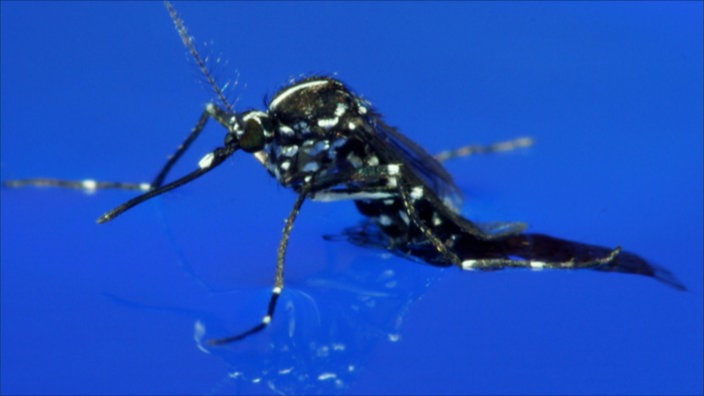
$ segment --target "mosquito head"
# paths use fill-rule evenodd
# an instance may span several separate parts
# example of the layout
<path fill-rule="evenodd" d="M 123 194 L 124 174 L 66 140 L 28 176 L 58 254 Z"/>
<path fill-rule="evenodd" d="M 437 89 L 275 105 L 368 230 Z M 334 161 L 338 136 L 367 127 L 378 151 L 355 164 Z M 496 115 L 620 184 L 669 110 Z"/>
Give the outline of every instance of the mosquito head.
<path fill-rule="evenodd" d="M 229 131 L 225 140 L 226 145 L 232 142 L 233 139 L 237 141 L 239 148 L 246 152 L 253 153 L 261 151 L 267 142 L 273 136 L 271 123 L 267 113 L 253 110 L 237 114 L 230 119 Z"/>

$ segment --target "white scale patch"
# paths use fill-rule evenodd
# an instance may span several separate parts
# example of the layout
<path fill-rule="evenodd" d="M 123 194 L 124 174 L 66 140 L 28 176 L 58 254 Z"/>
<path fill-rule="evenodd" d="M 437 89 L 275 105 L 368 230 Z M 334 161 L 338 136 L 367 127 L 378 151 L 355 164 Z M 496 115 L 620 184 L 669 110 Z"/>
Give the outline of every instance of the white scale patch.
<path fill-rule="evenodd" d="M 438 226 L 442 224 L 442 220 L 441 219 L 436 212 L 434 212 L 431 219 L 433 226 Z"/>
<path fill-rule="evenodd" d="M 317 193 L 311 198 L 314 200 L 320 202 L 329 202 L 345 200 L 361 200 L 359 199 L 375 200 L 387 198 L 392 195 L 391 193 L 385 192 L 362 192 L 350 193 L 328 192 L 320 192 L 322 193 Z"/>
<path fill-rule="evenodd" d="M 338 117 L 342 116 L 346 111 L 347 109 L 348 108 L 346 104 L 342 103 L 338 103 L 334 113 L 335 116 Z"/>
<path fill-rule="evenodd" d="M 204 169 L 210 167 L 214 158 L 214 154 L 212 153 L 207 153 L 198 163 L 198 165 L 200 169 Z"/>
<path fill-rule="evenodd" d="M 293 86 L 283 92 L 277 96 L 273 99 L 269 106 L 269 110 L 275 109 L 281 102 L 294 93 L 300 90 L 311 87 L 316 86 L 328 84 L 328 80 L 314 80 L 308 82 Z"/>
<path fill-rule="evenodd" d="M 398 185 L 398 181 L 396 177 L 392 177 L 387 180 L 387 187 L 392 188 L 396 188 Z"/>
<path fill-rule="evenodd" d="M 348 125 L 348 129 L 353 130 L 357 129 L 356 128 L 356 126 L 353 122 L 349 122 Z"/>
<path fill-rule="evenodd" d="M 530 261 L 529 264 L 532 270 L 537 270 L 537 271 L 541 270 L 545 267 L 546 263 L 545 262 L 537 261 Z"/>
<path fill-rule="evenodd" d="M 256 159 L 263 165 L 268 166 L 268 155 L 263 151 L 258 151 L 253 154 Z"/>
<path fill-rule="evenodd" d="M 97 182 L 96 181 L 91 179 L 87 179 L 82 181 L 81 184 L 84 189 L 92 191 L 96 190 L 97 186 Z"/>
<path fill-rule="evenodd" d="M 284 135 L 290 136 L 294 135 L 294 130 L 290 127 L 286 125 L 281 125 L 279 128 L 279 132 Z"/>
<path fill-rule="evenodd" d="M 379 161 L 377 156 L 373 155 L 372 154 L 369 158 L 368 156 L 366 163 L 370 166 L 375 166 L 379 165 Z"/>
<path fill-rule="evenodd" d="M 324 119 L 320 119 L 317 121 L 317 125 L 322 128 L 327 129 L 329 129 L 337 125 L 339 121 L 339 117 L 334 117 L 336 118 Z"/>
<path fill-rule="evenodd" d="M 301 170 L 304 172 L 316 172 L 319 168 L 320 167 L 318 163 L 316 162 L 308 162 L 303 166 Z"/>
<path fill-rule="evenodd" d="M 290 161 L 286 160 L 287 161 L 283 161 L 280 165 L 281 169 L 285 171 L 288 171 L 290 167 Z"/>
<path fill-rule="evenodd" d="M 474 270 L 475 268 L 475 266 L 478 262 L 478 260 L 475 260 L 471 259 L 469 260 L 465 260 L 461 262 L 461 266 L 463 270 Z"/>
<path fill-rule="evenodd" d="M 265 113 L 258 111 L 254 111 L 247 114 L 243 117 L 243 121 L 247 121 L 251 119 L 255 120 L 255 121 L 261 125 L 261 121 L 260 118 L 267 115 Z"/>
<path fill-rule="evenodd" d="M 423 197 L 424 192 L 422 186 L 415 186 L 417 187 L 413 187 L 411 191 L 410 196 L 413 200 L 417 200 Z"/>
<path fill-rule="evenodd" d="M 379 224 L 381 224 L 383 226 L 389 226 L 392 224 L 392 220 L 389 216 L 385 215 L 380 215 L 379 218 Z"/>

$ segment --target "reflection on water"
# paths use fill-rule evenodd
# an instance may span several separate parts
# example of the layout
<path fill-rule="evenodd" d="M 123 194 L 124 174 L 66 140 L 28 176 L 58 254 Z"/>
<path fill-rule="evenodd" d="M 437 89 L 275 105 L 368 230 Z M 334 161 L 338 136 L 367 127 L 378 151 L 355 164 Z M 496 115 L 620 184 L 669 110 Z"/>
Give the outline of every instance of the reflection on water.
<path fill-rule="evenodd" d="M 229 366 L 221 381 L 208 391 L 212 393 L 270 393 L 325 394 L 338 393 L 348 388 L 363 371 L 379 345 L 401 341 L 403 320 L 410 308 L 443 273 L 443 269 L 409 261 L 379 250 L 359 248 L 347 243 L 322 241 L 321 235 L 305 236 L 294 235 L 291 249 L 305 248 L 327 251 L 328 257 L 317 255 L 319 268 L 295 279 L 289 277 L 280 297 L 272 324 L 263 331 L 240 342 L 214 347 L 207 345 L 204 340 L 231 335 L 257 322 L 264 312 L 271 288 L 268 283 L 271 273 L 265 263 L 270 263 L 273 271 L 273 256 L 267 251 L 256 265 L 247 266 L 237 260 L 237 251 L 223 251 L 223 246 L 233 246 L 233 238 L 241 238 L 242 230 L 234 232 L 231 219 L 221 216 L 197 217 L 203 213 L 226 213 L 235 205 L 227 200 L 200 199 L 195 195 L 191 197 L 180 197 L 172 202 L 165 198 L 159 212 L 174 251 L 181 257 L 180 267 L 204 297 L 189 298 L 190 309 L 181 311 L 193 318 L 195 344 L 204 352 L 224 361 Z M 317 245 L 300 242 L 306 238 L 315 238 Z M 299 268 L 307 263 L 290 259 Z M 279 235 L 273 231 L 266 239 L 274 239 Z M 249 278 L 255 271 L 258 278 L 253 283 Z M 256 249 L 247 245 L 248 252 Z"/>
<path fill-rule="evenodd" d="M 325 271 L 296 286 L 284 289 L 274 322 L 264 332 L 242 342 L 213 348 L 203 344 L 203 340 L 220 334 L 209 334 L 209 323 L 200 320 L 195 323 L 195 339 L 201 349 L 222 359 L 232 368 L 227 377 L 214 391 L 218 393 L 225 391 L 324 394 L 336 393 L 345 390 L 364 369 L 366 363 L 381 342 L 398 342 L 402 337 L 402 321 L 412 304 L 420 299 L 428 288 L 442 273 L 441 269 L 415 264 L 396 258 L 370 260 L 371 254 L 365 254 L 353 260 L 345 272 Z"/>

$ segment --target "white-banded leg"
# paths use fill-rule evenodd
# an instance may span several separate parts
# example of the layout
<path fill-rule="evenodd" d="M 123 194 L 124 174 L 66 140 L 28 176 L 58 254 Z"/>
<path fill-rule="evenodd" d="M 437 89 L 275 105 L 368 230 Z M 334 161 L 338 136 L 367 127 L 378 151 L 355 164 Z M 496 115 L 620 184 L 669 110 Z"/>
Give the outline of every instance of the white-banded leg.
<path fill-rule="evenodd" d="M 214 105 L 209 104 L 203 112 L 185 140 L 179 145 L 174 153 L 168 157 L 167 161 L 162 167 L 155 178 L 150 183 L 144 182 L 131 182 L 97 181 L 92 179 L 80 180 L 68 180 L 52 178 L 31 178 L 3 181 L 2 186 L 10 188 L 35 187 L 45 187 L 77 189 L 90 193 L 103 189 L 113 189 L 137 191 L 147 191 L 160 187 L 171 169 L 200 134 L 204 128 L 209 118 L 213 118 L 223 125 L 226 121 L 226 112 Z"/>
<path fill-rule="evenodd" d="M 152 188 L 150 183 L 117 182 L 99 181 L 88 179 L 79 181 L 73 180 L 66 180 L 50 178 L 30 178 L 26 179 L 7 180 L 2 183 L 3 187 L 12 188 L 35 187 L 43 187 L 62 188 L 77 189 L 89 193 L 95 192 L 100 189 L 112 189 L 138 191 L 147 191 Z"/>
<path fill-rule="evenodd" d="M 210 102 L 200 116 L 198 120 L 185 140 L 179 145 L 174 153 L 168 157 L 167 161 L 151 183 L 151 188 L 159 188 L 172 168 L 201 133 L 205 127 L 209 119 L 212 118 L 222 125 L 227 125 L 227 113 L 215 105 Z"/>
<path fill-rule="evenodd" d="M 203 157 L 199 162 L 199 168 L 192 172 L 170 183 L 151 189 L 144 193 L 127 201 L 102 215 L 97 221 L 99 223 L 104 223 L 111 220 L 131 208 L 147 200 L 183 185 L 199 177 L 213 169 L 222 163 L 222 162 L 239 148 L 235 143 L 229 146 L 217 148 L 212 152 Z"/>
<path fill-rule="evenodd" d="M 409 217 L 439 253 L 443 255 L 449 262 L 465 270 L 498 270 L 506 268 L 527 268 L 535 270 L 548 269 L 595 269 L 609 265 L 621 253 L 621 248 L 617 247 L 612 250 L 604 250 L 605 254 L 597 255 L 579 254 L 564 260 L 495 258 L 461 258 L 456 251 L 448 247 L 436 234 L 430 226 L 426 224 L 418 215 L 415 210 L 414 201 L 424 196 L 424 189 L 421 185 L 411 188 L 400 185 L 399 191 Z M 465 230 L 467 224 L 457 224 L 458 229 L 469 233 L 475 238 L 480 237 L 488 244 L 507 244 L 503 241 L 512 240 L 518 240 L 523 241 L 523 235 L 509 233 L 505 238 L 501 236 L 490 236 L 485 240 L 486 235 L 475 233 L 476 229 L 472 228 Z M 461 219 L 466 223 L 472 225 L 470 222 L 453 213 L 446 213 L 445 221 Z M 502 253 L 518 256 L 524 252 L 512 252 L 510 246 Z"/>
<path fill-rule="evenodd" d="M 77 181 L 48 178 L 38 178 L 11 180 L 3 181 L 3 186 L 11 188 L 32 187 L 48 187 L 76 189 L 91 193 L 99 189 L 111 189 L 143 191 L 145 193 L 126 202 L 105 214 L 98 219 L 99 224 L 110 220 L 130 208 L 146 200 L 180 186 L 198 177 L 219 165 L 226 158 L 239 148 L 235 142 L 225 147 L 220 147 L 209 153 L 200 160 L 198 169 L 166 185 L 162 184 L 172 168 L 200 134 L 211 117 L 223 125 L 227 125 L 228 113 L 212 104 L 208 104 L 203 112 L 187 137 L 177 148 L 175 152 L 171 155 L 151 183 L 116 182 L 108 181 L 97 181 L 90 179 Z"/>
<path fill-rule="evenodd" d="M 475 145 L 477 144 L 463 146 L 452 150 L 448 150 L 437 153 L 434 157 L 437 161 L 442 162 L 455 158 L 461 157 L 465 157 L 477 154 L 486 154 L 505 151 L 511 151 L 519 148 L 532 146 L 533 142 L 533 139 L 528 137 L 524 137 L 500 142 L 487 145 Z"/>
<path fill-rule="evenodd" d="M 430 200 L 431 204 L 439 210 L 445 207 L 443 203 L 432 194 L 425 194 L 424 186 L 420 185 L 409 188 L 404 181 L 405 179 L 402 174 L 403 168 L 401 164 L 390 164 L 386 165 L 371 166 L 359 169 L 346 180 L 375 184 L 385 179 L 386 184 L 367 187 L 361 190 L 339 189 L 330 189 L 315 193 L 314 200 L 329 201 L 345 199 L 385 199 L 391 197 L 398 197 L 402 201 L 405 211 L 409 218 L 435 248 L 441 254 L 451 263 L 459 266 L 461 259 L 445 245 L 430 227 L 420 217 L 415 208 L 415 201 L 419 199 Z M 467 230 L 467 232 L 482 235 L 481 230 L 476 226 L 473 230 Z M 464 226 L 468 228 L 471 223 L 467 222 Z"/>
<path fill-rule="evenodd" d="M 282 232 L 282 236 L 277 251 L 277 257 L 275 277 L 271 295 L 266 312 L 260 323 L 245 331 L 236 335 L 217 339 L 213 339 L 206 341 L 210 345 L 221 345 L 241 340 L 249 336 L 264 330 L 272 321 L 278 299 L 284 287 L 284 270 L 285 258 L 289 239 L 293 226 L 295 220 L 310 190 L 310 186 L 306 185 L 301 190 L 287 218 Z"/>
<path fill-rule="evenodd" d="M 420 230 L 423 234 L 439 253 L 443 256 L 451 263 L 457 266 L 462 260 L 452 251 L 448 247 L 420 217 L 417 212 L 414 205 L 414 200 L 421 199 L 424 194 L 424 187 L 420 186 L 416 186 L 409 189 L 404 183 L 398 183 L 398 190 L 404 206 L 409 218 Z"/>
<path fill-rule="evenodd" d="M 617 247 L 608 254 L 602 257 L 592 258 L 584 260 L 580 260 L 576 258 L 572 258 L 568 260 L 562 261 L 532 260 L 523 260 L 496 258 L 489 258 L 467 259 L 462 261 L 460 267 L 464 270 L 483 270 L 487 271 L 508 268 L 526 268 L 534 270 L 551 269 L 593 269 L 610 264 L 621 251 L 621 247 Z"/>
<path fill-rule="evenodd" d="M 448 246 L 438 235 L 434 229 L 434 225 L 426 223 L 417 212 L 415 203 L 422 199 L 428 200 L 431 205 L 436 210 L 442 210 L 440 204 L 434 195 L 426 193 L 425 187 L 419 185 L 410 187 L 401 181 L 405 178 L 398 176 L 398 195 L 401 199 L 408 217 L 432 245 L 436 251 L 444 257 L 447 261 L 465 270 L 498 270 L 506 268 L 527 268 L 535 270 L 546 269 L 603 269 L 613 264 L 615 259 L 621 252 L 621 248 L 608 249 L 561 241 L 561 245 L 574 250 L 574 254 L 563 259 L 556 259 L 550 260 L 544 251 L 539 252 L 536 258 L 517 259 L 500 257 L 482 257 L 472 258 L 462 257 L 461 250 L 456 247 Z M 454 213 L 443 210 L 443 221 L 452 221 L 459 232 L 468 234 L 472 238 L 484 241 L 487 245 L 504 246 L 497 254 L 520 257 L 524 255 L 530 257 L 532 244 L 531 239 L 536 235 L 525 235 L 512 232 L 506 234 L 492 235 L 486 235 L 469 221 Z M 457 235 L 459 242 L 464 235 Z"/>
<path fill-rule="evenodd" d="M 372 181 L 376 182 L 384 178 L 387 182 L 385 186 L 378 187 L 370 192 L 379 195 L 374 199 L 384 199 L 390 196 L 397 196 L 402 202 L 406 213 L 409 219 L 423 234 L 439 253 L 445 257 L 449 262 L 457 265 L 461 262 L 460 258 L 445 245 L 435 233 L 420 217 L 415 208 L 415 201 L 422 199 L 430 199 L 434 207 L 439 208 L 445 208 L 444 204 L 432 194 L 426 195 L 423 185 L 414 186 L 409 188 L 405 181 L 406 179 L 403 175 L 404 170 L 402 164 L 389 164 L 363 168 L 358 171 L 355 175 L 356 180 Z"/>
<path fill-rule="evenodd" d="M 368 166 L 343 175 L 335 175 L 330 178 L 320 177 L 315 180 L 315 193 L 310 194 L 312 200 L 324 202 L 329 202 L 345 200 L 356 200 L 367 199 L 372 200 L 389 198 L 398 194 L 397 189 L 397 179 L 402 165 L 396 164 L 383 165 Z M 355 183 L 360 184 L 360 187 L 350 187 L 346 185 Z"/>

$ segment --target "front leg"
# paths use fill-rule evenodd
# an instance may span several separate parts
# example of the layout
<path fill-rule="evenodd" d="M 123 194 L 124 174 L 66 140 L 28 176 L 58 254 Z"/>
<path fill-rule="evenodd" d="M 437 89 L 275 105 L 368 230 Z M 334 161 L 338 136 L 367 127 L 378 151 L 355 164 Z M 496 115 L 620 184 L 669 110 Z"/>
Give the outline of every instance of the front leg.
<path fill-rule="evenodd" d="M 3 181 L 2 185 L 9 188 L 40 187 L 67 188 L 81 190 L 87 193 L 92 193 L 97 190 L 108 189 L 114 189 L 146 192 L 161 187 L 166 177 L 172 168 L 201 133 L 209 119 L 212 118 L 221 123 L 226 122 L 227 112 L 210 103 L 203 112 L 187 137 L 168 158 L 152 181 L 148 183 L 103 181 L 97 181 L 92 179 L 78 180 L 70 180 L 51 178 L 35 178 L 8 180 Z"/>

